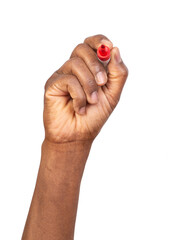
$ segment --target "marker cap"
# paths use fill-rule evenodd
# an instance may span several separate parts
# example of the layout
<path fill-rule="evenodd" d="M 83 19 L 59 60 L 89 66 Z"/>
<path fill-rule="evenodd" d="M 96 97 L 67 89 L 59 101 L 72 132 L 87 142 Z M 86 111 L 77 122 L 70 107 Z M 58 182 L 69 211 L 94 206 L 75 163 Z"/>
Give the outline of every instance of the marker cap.
<path fill-rule="evenodd" d="M 98 58 L 102 61 L 106 61 L 110 59 L 110 51 L 109 47 L 105 46 L 107 45 L 102 44 L 97 50 L 97 54 Z"/>

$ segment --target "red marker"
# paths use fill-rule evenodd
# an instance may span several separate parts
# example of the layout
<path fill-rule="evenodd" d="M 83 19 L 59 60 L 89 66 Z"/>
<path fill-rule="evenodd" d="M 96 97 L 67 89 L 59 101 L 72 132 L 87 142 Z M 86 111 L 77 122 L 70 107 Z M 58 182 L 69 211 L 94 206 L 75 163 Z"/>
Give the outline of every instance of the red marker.
<path fill-rule="evenodd" d="M 110 60 L 110 51 L 109 47 L 105 46 L 107 45 L 102 44 L 97 50 L 97 56 L 100 62 L 103 63 L 104 66 L 106 67 Z"/>

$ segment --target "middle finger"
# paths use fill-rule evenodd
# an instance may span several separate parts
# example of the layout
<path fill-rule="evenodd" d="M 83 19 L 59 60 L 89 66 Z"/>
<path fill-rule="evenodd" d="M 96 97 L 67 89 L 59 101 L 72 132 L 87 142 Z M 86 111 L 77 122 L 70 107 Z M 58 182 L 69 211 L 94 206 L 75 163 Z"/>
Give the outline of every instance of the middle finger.
<path fill-rule="evenodd" d="M 107 74 L 105 69 L 102 63 L 100 63 L 97 57 L 97 55 L 95 51 L 87 44 L 85 43 L 84 43 L 77 45 L 77 46 L 73 51 L 70 58 L 75 57 L 77 57 L 82 58 L 82 59 L 86 64 L 94 76 L 95 79 L 97 84 L 100 86 L 106 84 L 107 80 Z"/>

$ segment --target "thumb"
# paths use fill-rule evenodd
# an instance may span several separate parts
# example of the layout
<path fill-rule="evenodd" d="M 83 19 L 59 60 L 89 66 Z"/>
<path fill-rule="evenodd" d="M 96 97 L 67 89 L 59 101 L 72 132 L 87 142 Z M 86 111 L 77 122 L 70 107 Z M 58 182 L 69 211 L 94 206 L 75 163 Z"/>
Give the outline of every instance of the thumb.
<path fill-rule="evenodd" d="M 123 61 L 121 58 L 120 52 L 118 48 L 117 47 L 113 47 L 111 51 L 111 59 L 109 63 L 107 68 L 108 74 L 108 80 L 106 84 L 107 86 L 107 90 L 106 94 L 110 96 L 109 100 L 110 100 L 111 105 L 115 107 L 118 102 L 119 101 L 122 90 L 127 78 L 128 74 L 128 70 Z"/>

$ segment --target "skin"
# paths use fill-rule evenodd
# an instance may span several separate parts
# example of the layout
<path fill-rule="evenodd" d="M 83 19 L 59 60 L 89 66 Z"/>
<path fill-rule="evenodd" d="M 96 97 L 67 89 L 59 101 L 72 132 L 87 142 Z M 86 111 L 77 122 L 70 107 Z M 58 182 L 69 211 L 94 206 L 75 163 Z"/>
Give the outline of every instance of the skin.
<path fill-rule="evenodd" d="M 76 215 L 81 181 L 85 165 L 93 142 L 119 101 L 122 90 L 128 75 L 128 71 L 120 55 L 119 49 L 113 46 L 112 42 L 106 37 L 102 35 L 96 35 L 87 38 L 74 49 L 70 57 L 48 80 L 45 85 L 44 106 L 44 115 L 45 137 L 42 146 L 41 160 L 36 185 L 29 212 L 23 233 L 22 240 L 73 240 Z M 96 54 L 97 48 L 102 44 L 107 45 L 111 51 L 111 59 L 106 69 L 98 60 Z"/>

